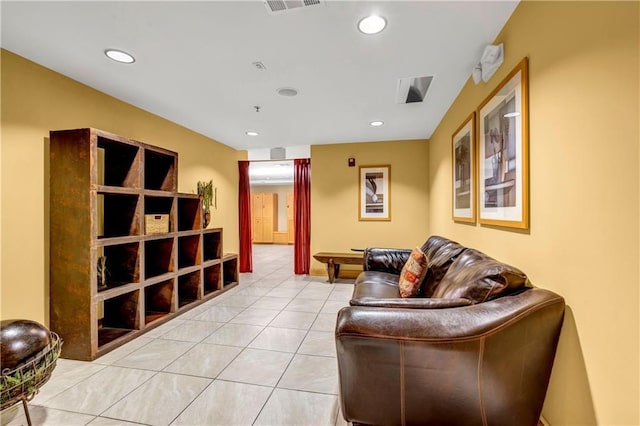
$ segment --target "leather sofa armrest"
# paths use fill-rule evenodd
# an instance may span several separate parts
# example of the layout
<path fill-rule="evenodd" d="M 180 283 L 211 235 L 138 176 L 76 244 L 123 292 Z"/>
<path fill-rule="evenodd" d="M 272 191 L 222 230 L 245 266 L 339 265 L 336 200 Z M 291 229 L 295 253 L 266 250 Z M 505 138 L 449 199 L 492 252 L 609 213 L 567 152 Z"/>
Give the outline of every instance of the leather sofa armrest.
<path fill-rule="evenodd" d="M 393 307 L 351 306 L 339 310 L 335 333 L 342 414 L 347 422 L 365 424 L 450 424 L 455 406 L 455 424 L 500 424 L 536 425 L 540 416 L 562 323 L 565 305 L 563 298 L 550 291 L 534 288 L 520 293 L 473 305 L 441 309 L 408 309 Z M 408 299 L 415 304 L 418 299 Z"/>
<path fill-rule="evenodd" d="M 411 249 L 379 248 L 376 247 L 372 248 L 366 248 L 363 255 L 363 271 L 377 271 L 390 273 L 399 275 L 411 252 Z"/>
<path fill-rule="evenodd" d="M 454 307 L 446 309 L 405 309 L 398 307 L 380 307 L 373 305 L 345 307 L 339 311 L 336 327 L 336 338 L 354 336 L 393 339 L 398 341 L 420 339 L 435 341 L 478 338 L 506 325 L 512 321 L 517 322 L 523 315 L 530 315 L 532 311 L 542 309 L 547 306 L 556 306 L 557 311 L 564 312 L 564 299 L 556 294 L 546 290 L 536 288 L 514 295 L 504 296 L 494 300 L 474 305 Z M 415 302 L 422 300 L 427 301 L 436 299 L 406 299 Z M 464 299 L 448 299 L 454 303 Z M 401 299 L 394 303 L 402 303 Z"/>
<path fill-rule="evenodd" d="M 468 306 L 472 304 L 470 300 L 462 298 L 446 299 L 416 298 L 387 298 L 365 297 L 351 299 L 350 304 L 352 306 L 362 306 L 382 308 L 398 308 L 421 309 L 438 309 Z"/>

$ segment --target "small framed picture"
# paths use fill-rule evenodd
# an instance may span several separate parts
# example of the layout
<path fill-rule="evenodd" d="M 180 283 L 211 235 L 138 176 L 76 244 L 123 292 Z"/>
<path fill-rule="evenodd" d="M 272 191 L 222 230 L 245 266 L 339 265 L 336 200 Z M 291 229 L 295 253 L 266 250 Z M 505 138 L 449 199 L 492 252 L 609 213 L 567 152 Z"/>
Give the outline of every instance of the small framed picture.
<path fill-rule="evenodd" d="M 529 229 L 528 132 L 528 58 L 524 58 L 485 100 L 478 108 L 478 166 L 479 224 L 525 229 Z"/>
<path fill-rule="evenodd" d="M 475 113 L 472 113 L 455 132 L 452 137 L 452 147 L 453 209 L 453 221 L 475 223 L 476 219 L 476 177 L 475 158 L 476 154 L 475 119 Z"/>
<path fill-rule="evenodd" d="M 384 165 L 382 166 L 360 166 L 359 171 L 359 221 L 387 221 L 391 220 L 390 209 L 390 165 Z"/>

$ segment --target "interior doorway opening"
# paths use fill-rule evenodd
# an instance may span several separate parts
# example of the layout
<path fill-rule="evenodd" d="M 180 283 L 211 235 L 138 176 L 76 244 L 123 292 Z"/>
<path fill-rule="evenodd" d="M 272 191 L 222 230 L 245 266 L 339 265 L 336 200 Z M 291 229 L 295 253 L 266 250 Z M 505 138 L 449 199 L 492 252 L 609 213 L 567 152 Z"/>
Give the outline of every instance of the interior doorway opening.
<path fill-rule="evenodd" d="M 249 174 L 251 198 L 251 216 L 252 244 L 254 253 L 261 253 L 260 246 L 268 245 L 277 246 L 291 246 L 291 249 L 283 249 L 277 251 L 287 257 L 286 261 L 293 262 L 293 246 L 295 241 L 294 224 L 294 169 L 293 160 L 272 160 L 270 161 L 250 161 Z M 253 271 L 260 273 L 267 271 Z"/>

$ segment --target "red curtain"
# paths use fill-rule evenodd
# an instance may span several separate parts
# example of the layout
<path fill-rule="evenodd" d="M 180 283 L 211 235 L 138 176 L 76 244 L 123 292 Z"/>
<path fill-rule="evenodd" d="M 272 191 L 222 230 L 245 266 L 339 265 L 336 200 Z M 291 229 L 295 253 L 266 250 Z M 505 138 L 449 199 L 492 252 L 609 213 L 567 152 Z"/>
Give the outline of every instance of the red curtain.
<path fill-rule="evenodd" d="M 294 159 L 294 226 L 295 230 L 294 253 L 294 270 L 295 274 L 308 274 L 310 267 L 310 159 Z"/>
<path fill-rule="evenodd" d="M 238 161 L 239 169 L 239 223 L 240 239 L 239 258 L 240 262 L 239 269 L 240 272 L 252 272 L 252 247 L 251 210 L 251 199 L 249 171 L 250 161 Z"/>

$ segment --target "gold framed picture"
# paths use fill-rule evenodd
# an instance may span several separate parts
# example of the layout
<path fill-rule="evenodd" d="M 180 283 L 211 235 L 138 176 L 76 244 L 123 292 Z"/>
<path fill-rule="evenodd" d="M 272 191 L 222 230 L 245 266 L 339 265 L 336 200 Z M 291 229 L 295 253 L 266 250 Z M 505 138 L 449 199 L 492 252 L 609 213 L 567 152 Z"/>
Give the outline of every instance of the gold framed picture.
<path fill-rule="evenodd" d="M 387 221 L 391 220 L 390 209 L 390 165 L 383 165 L 381 166 L 360 166 L 359 171 L 359 221 Z"/>
<path fill-rule="evenodd" d="M 528 61 L 525 57 L 485 100 L 478 108 L 478 204 L 478 222 L 482 224 L 523 229 L 529 229 L 528 130 Z"/>
<path fill-rule="evenodd" d="M 452 200 L 453 216 L 453 221 L 475 223 L 476 219 L 476 135 L 475 127 L 476 123 L 474 111 L 452 135 L 452 162 L 453 196 Z"/>

